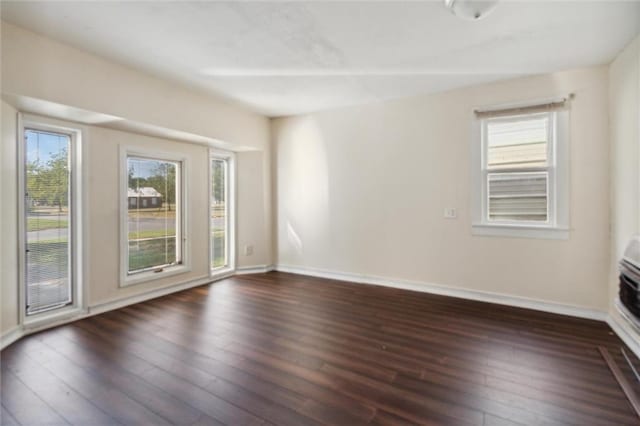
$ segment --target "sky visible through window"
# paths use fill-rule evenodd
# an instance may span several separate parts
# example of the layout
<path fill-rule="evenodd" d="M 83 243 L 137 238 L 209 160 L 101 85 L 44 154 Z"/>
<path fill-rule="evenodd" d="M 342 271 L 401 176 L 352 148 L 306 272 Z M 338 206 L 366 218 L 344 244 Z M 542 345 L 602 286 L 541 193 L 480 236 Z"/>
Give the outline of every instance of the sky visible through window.
<path fill-rule="evenodd" d="M 168 163 L 165 161 L 154 160 L 148 159 L 141 159 L 129 158 L 129 164 L 130 170 L 133 171 L 133 178 L 147 178 L 158 174 L 158 170 L 160 170 L 162 165 Z"/>
<path fill-rule="evenodd" d="M 27 140 L 27 161 L 32 162 L 37 162 L 42 165 L 46 165 L 48 161 L 50 161 L 55 153 L 59 152 L 62 146 L 66 146 L 68 142 L 68 137 L 65 135 L 53 134 L 40 131 L 29 130 L 25 130 L 25 136 Z"/>

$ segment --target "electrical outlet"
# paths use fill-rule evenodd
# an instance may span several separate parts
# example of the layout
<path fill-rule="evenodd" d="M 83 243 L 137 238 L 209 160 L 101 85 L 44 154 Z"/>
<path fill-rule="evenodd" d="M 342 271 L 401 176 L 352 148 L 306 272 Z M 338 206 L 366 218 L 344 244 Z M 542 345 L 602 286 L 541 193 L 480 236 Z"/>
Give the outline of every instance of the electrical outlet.
<path fill-rule="evenodd" d="M 444 218 L 451 219 L 456 219 L 457 217 L 457 209 L 455 208 L 445 208 L 444 211 Z"/>
<path fill-rule="evenodd" d="M 254 247 L 252 246 L 254 245 L 245 245 L 244 248 L 244 254 L 245 256 L 249 256 L 253 254 Z"/>

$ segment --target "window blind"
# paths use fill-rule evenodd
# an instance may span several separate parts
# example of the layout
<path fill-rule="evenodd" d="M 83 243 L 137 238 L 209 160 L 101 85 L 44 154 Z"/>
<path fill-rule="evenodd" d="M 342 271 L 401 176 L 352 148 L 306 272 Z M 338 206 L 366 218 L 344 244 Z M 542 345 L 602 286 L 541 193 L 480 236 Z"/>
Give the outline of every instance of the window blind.
<path fill-rule="evenodd" d="M 32 314 L 63 306 L 72 303 L 71 272 L 70 155 L 70 135 L 25 129 L 25 213 L 26 243 L 25 266 L 27 314 Z"/>
<path fill-rule="evenodd" d="M 486 137 L 486 157 L 488 209 L 487 216 L 490 221 L 523 221 L 544 222 L 548 221 L 548 189 L 549 171 L 548 156 L 549 144 L 549 114 L 537 114 L 518 118 L 493 119 L 487 122 Z"/>

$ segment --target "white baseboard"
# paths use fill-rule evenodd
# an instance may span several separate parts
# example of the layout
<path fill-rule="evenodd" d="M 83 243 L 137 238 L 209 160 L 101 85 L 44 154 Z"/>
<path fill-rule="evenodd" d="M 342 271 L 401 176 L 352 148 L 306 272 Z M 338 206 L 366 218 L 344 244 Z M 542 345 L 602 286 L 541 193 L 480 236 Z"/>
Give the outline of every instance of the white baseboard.
<path fill-rule="evenodd" d="M 314 268 L 285 265 L 277 265 L 276 270 L 285 272 L 357 283 L 377 285 L 415 291 L 454 297 L 523 308 L 588 319 L 606 321 L 608 316 L 606 312 L 580 307 L 521 297 L 489 292 L 460 288 L 453 288 L 449 286 L 424 282 L 385 278 L 367 275 L 325 270 Z"/>
<path fill-rule="evenodd" d="M 0 350 L 3 349 L 18 340 L 24 335 L 22 328 L 23 327 L 17 326 L 4 333 L 0 336 Z"/>
<path fill-rule="evenodd" d="M 254 266 L 245 266 L 236 268 L 235 274 L 238 275 L 265 273 L 272 271 L 275 269 L 274 265 L 256 265 Z"/>
<path fill-rule="evenodd" d="M 199 279 L 193 280 L 180 284 L 147 292 L 134 296 L 123 299 L 116 299 L 111 301 L 105 302 L 89 307 L 88 311 L 88 316 L 95 315 L 127 306 L 145 301 L 173 293 L 206 284 L 222 278 L 203 277 Z"/>

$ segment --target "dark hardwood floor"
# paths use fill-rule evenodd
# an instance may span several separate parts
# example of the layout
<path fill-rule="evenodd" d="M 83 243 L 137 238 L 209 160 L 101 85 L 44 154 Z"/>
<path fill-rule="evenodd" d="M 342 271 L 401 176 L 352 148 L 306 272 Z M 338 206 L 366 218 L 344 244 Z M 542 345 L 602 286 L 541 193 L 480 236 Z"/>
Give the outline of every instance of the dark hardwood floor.
<path fill-rule="evenodd" d="M 2 382 L 2 424 L 155 425 L 303 425 L 310 424 L 353 425 L 447 424 L 454 425 L 510 425 L 514 424 L 627 425 L 640 423 L 597 348 L 606 347 L 630 381 L 632 376 L 619 351 L 622 344 L 605 323 L 421 293 L 274 272 L 265 274 L 237 277 L 145 302 L 29 336 L 1 352 Z"/>

